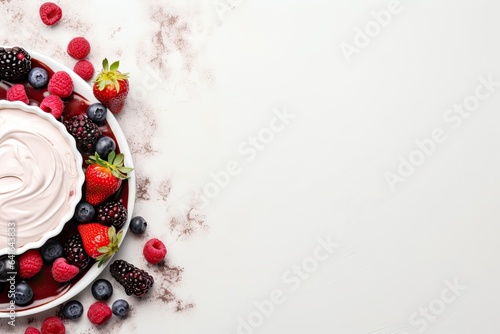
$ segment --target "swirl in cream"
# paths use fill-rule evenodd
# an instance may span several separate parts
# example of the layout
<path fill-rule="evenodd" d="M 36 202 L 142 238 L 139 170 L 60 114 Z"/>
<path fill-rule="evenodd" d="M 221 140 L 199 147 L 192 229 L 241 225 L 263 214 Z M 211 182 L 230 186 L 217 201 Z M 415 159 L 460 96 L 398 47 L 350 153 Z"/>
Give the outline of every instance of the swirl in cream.
<path fill-rule="evenodd" d="M 71 204 L 76 200 L 79 175 L 74 150 L 64 137 L 60 129 L 56 128 L 50 121 L 36 114 L 19 109 L 6 107 L 0 109 L 0 249 L 7 247 L 8 237 L 8 230 L 6 226 L 14 222 L 16 226 L 16 244 L 17 248 L 39 240 L 50 231 L 55 229 L 72 208 Z"/>

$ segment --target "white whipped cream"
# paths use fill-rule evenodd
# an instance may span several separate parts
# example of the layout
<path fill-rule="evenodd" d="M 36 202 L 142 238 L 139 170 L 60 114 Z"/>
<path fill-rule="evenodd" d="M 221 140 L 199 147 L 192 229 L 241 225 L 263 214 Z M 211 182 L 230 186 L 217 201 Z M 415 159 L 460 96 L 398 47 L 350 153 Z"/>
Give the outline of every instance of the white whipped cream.
<path fill-rule="evenodd" d="M 8 243 L 8 230 L 7 226 L 11 227 L 14 222 L 16 227 L 16 248 L 22 247 L 28 243 L 40 240 L 45 234 L 58 226 L 71 208 L 71 204 L 77 195 L 78 179 L 78 169 L 74 151 L 58 129 L 46 119 L 35 114 L 14 108 L 0 108 L 0 249 L 7 247 Z"/>

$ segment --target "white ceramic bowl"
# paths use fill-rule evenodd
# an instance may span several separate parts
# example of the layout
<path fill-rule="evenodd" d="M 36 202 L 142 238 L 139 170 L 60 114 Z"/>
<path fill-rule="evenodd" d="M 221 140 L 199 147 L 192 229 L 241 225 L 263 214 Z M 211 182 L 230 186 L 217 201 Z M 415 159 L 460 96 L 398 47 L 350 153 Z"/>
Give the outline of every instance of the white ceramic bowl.
<path fill-rule="evenodd" d="M 75 140 L 67 131 L 64 125 L 48 113 L 46 113 L 36 106 L 31 106 L 19 101 L 13 102 L 5 100 L 0 100 L 0 109 L 11 109 L 20 110 L 24 112 L 29 113 L 49 122 L 51 126 L 55 128 L 60 133 L 63 140 L 68 144 L 75 162 L 74 168 L 76 172 L 76 182 L 73 187 L 74 194 L 70 199 L 69 203 L 60 203 L 65 206 L 66 212 L 58 221 L 55 226 L 46 228 L 33 236 L 34 240 L 28 241 L 19 246 L 19 240 L 18 242 L 15 253 L 21 254 L 30 249 L 39 248 L 49 239 L 59 234 L 63 229 L 66 223 L 72 218 L 76 206 L 81 199 L 82 193 L 82 187 L 85 181 L 85 177 L 81 167 L 83 162 L 81 154 L 77 149 Z M 0 249 L 0 256 L 8 253 L 13 254 L 11 247 L 8 246 Z M 32 203 L 33 210 L 45 210 L 47 209 L 43 206 Z M 34 227 L 25 227 L 24 230 L 34 230 Z M 23 124 L 19 124 L 21 128 L 18 130 L 24 131 Z M 42 229 L 44 225 L 41 224 L 37 226 Z M 21 233 L 17 227 L 15 233 Z M 2 236 L 6 238 L 5 242 L 7 242 L 7 236 Z M 7 225 L 4 230 L 7 231 Z M 34 219 L 33 223 L 37 223 Z"/>
<path fill-rule="evenodd" d="M 32 315 L 51 309 L 71 299 L 88 286 L 106 269 L 113 259 L 111 257 L 104 265 L 98 268 L 96 263 L 89 269 L 83 277 L 64 291 L 56 298 L 44 300 L 44 303 L 37 306 L 20 308 L 16 312 L 17 317 Z M 26 49 L 33 59 L 40 61 L 49 67 L 54 71 L 66 71 L 72 78 L 74 85 L 74 91 L 82 96 L 91 103 L 99 102 L 94 97 L 91 86 L 66 66 L 38 52 Z M 107 114 L 107 122 L 115 137 L 121 153 L 125 156 L 124 165 L 133 168 L 134 166 L 131 153 L 126 138 L 113 114 L 109 112 Z M 125 238 L 127 233 L 134 208 L 136 193 L 136 180 L 134 170 L 129 174 L 128 183 L 128 200 L 127 204 L 128 218 L 121 230 L 123 231 L 123 236 L 122 243 Z M 0 318 L 9 318 L 8 310 L 0 310 Z M 2 46 L 7 48 L 10 46 Z"/>

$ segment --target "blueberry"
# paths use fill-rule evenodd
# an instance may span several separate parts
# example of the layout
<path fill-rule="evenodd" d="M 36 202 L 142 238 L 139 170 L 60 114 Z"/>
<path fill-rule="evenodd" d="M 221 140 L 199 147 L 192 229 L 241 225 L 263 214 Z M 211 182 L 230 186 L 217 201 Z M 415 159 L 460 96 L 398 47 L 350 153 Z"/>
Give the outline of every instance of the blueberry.
<path fill-rule="evenodd" d="M 110 137 L 106 136 L 102 136 L 97 142 L 95 148 L 96 152 L 98 153 L 101 158 L 106 160 L 110 152 L 115 150 L 116 148 L 116 144 L 114 140 Z"/>
<path fill-rule="evenodd" d="M 46 70 L 40 67 L 33 67 L 28 74 L 28 75 L 27 79 L 30 85 L 35 88 L 41 88 L 45 87 L 48 83 L 48 74 Z"/>
<path fill-rule="evenodd" d="M 83 313 L 83 307 L 82 303 L 76 300 L 73 300 L 68 302 L 63 306 L 62 312 L 65 318 L 70 319 L 77 319 L 81 317 Z"/>
<path fill-rule="evenodd" d="M 33 295 L 34 297 L 33 291 L 30 285 L 24 281 L 20 281 L 22 282 L 17 283 L 15 287 L 15 293 L 14 300 L 15 298 L 15 303 L 20 306 L 25 306 L 30 304 L 33 300 Z"/>
<path fill-rule="evenodd" d="M 101 301 L 108 300 L 111 296 L 113 293 L 113 288 L 111 284 L 108 280 L 104 279 L 98 279 L 92 284 L 91 291 L 94 298 Z"/>
<path fill-rule="evenodd" d="M 90 119 L 96 123 L 102 123 L 106 118 L 107 113 L 107 109 L 103 104 L 99 103 L 94 103 L 88 106 L 86 113 L 89 119 Z"/>
<path fill-rule="evenodd" d="M 48 263 L 52 263 L 58 258 L 63 256 L 63 245 L 59 242 L 53 239 L 49 239 L 41 248 L 41 255 L 44 261 Z"/>
<path fill-rule="evenodd" d="M 123 316 L 127 315 L 129 309 L 129 305 L 127 301 L 122 299 L 119 299 L 112 303 L 112 310 L 113 314 L 120 317 L 125 317 Z"/>
<path fill-rule="evenodd" d="M 0 282 L 7 282 L 7 281 L 10 277 L 9 272 L 17 272 L 18 270 L 18 263 L 17 259 L 15 259 L 13 255 L 2 255 L 4 256 L 0 256 Z"/>
<path fill-rule="evenodd" d="M 139 216 L 135 216 L 137 217 L 133 217 L 130 222 L 130 230 L 135 234 L 141 234 L 145 232 L 147 226 L 147 222 L 146 221 L 143 217 Z"/>
<path fill-rule="evenodd" d="M 89 203 L 84 201 L 80 201 L 82 202 L 78 203 L 75 209 L 74 218 L 78 223 L 88 223 L 92 221 L 95 215 L 95 208 Z"/>

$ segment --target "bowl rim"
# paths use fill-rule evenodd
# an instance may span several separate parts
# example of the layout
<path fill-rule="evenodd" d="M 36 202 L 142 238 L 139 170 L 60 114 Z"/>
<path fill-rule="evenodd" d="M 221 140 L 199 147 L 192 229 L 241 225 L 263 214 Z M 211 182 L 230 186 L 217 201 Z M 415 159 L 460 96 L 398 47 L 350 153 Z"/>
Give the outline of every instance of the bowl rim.
<path fill-rule="evenodd" d="M 63 293 L 54 299 L 43 304 L 33 307 L 28 306 L 24 309 L 16 310 L 16 317 L 22 317 L 37 314 L 51 309 L 60 305 L 74 297 L 90 285 L 108 266 L 116 254 L 116 253 L 109 258 L 105 264 L 99 268 L 97 262 L 90 268 L 84 276 Z M 80 77 L 71 69 L 62 63 L 44 54 L 25 48 L 32 58 L 41 62 L 50 67 L 52 71 L 64 71 L 68 73 L 73 81 L 75 91 L 90 103 L 100 102 L 94 96 L 90 85 Z M 131 151 L 124 133 L 114 115 L 108 111 L 106 120 L 116 139 L 121 153 L 125 154 L 124 163 L 127 167 L 134 168 L 134 163 Z M 125 223 L 122 227 L 123 237 L 120 242 L 119 247 L 124 242 L 130 223 L 135 204 L 136 192 L 136 179 L 135 168 L 132 172 L 128 173 L 128 194 L 127 209 L 129 214 Z M 0 310 L 0 319 L 10 317 L 9 310 Z M 0 45 L 0 47 L 10 48 L 13 46 L 4 46 Z"/>
<path fill-rule="evenodd" d="M 29 250 L 42 247 L 49 239 L 58 235 L 63 229 L 67 222 L 69 222 L 73 216 L 77 204 L 81 201 L 82 195 L 82 187 L 85 181 L 85 177 L 82 168 L 77 168 L 77 181 L 75 187 L 75 195 L 69 204 L 68 210 L 55 227 L 49 231 L 45 232 L 38 240 L 31 241 L 17 248 L 15 255 L 19 255 Z M 69 145 L 75 159 L 75 163 L 77 167 L 82 166 L 83 160 L 81 153 L 78 151 L 74 137 L 68 133 L 64 125 L 53 117 L 50 113 L 46 113 L 37 106 L 33 105 L 28 105 L 19 101 L 0 100 L 0 109 L 8 108 L 21 110 L 35 115 L 45 120 L 46 120 L 60 132 L 63 138 Z M 9 251 L 9 246 L 0 249 L 0 255 L 11 254 Z"/>

